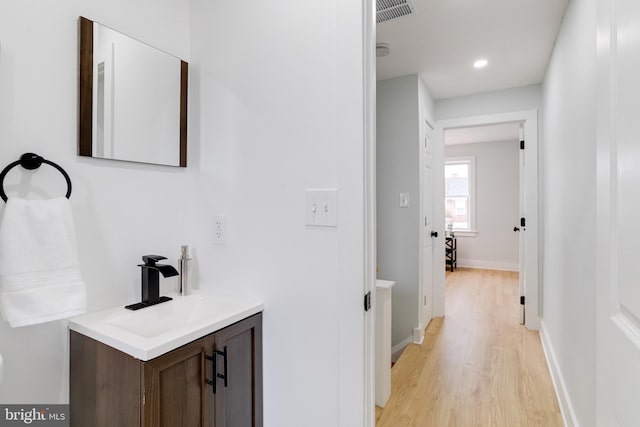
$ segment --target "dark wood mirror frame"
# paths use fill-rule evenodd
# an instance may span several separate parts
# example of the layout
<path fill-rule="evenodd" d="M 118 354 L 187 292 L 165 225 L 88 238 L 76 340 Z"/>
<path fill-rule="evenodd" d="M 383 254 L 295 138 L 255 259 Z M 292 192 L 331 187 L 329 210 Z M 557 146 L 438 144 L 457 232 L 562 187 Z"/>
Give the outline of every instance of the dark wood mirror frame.
<path fill-rule="evenodd" d="M 93 121 L 93 27 L 94 21 L 79 16 L 79 44 L 80 48 L 79 55 L 79 110 L 78 155 L 83 156 L 93 157 L 92 140 L 93 131 L 92 127 Z M 179 124 L 180 132 L 179 167 L 187 167 L 187 103 L 188 81 L 188 63 L 181 60 L 180 87 L 180 111 Z"/>

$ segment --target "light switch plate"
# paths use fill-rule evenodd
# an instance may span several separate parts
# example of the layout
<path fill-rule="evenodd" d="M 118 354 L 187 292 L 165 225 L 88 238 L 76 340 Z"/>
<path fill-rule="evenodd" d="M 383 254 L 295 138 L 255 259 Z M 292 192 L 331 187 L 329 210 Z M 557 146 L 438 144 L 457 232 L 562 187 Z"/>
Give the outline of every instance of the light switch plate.
<path fill-rule="evenodd" d="M 410 197 L 409 193 L 400 193 L 400 208 L 408 208 L 410 205 Z"/>
<path fill-rule="evenodd" d="M 214 244 L 219 245 L 226 245 L 227 241 L 227 217 L 222 215 L 214 216 Z"/>
<path fill-rule="evenodd" d="M 337 189 L 308 189 L 305 191 L 306 201 L 305 205 L 306 213 L 306 225 L 320 227 L 337 227 Z"/>

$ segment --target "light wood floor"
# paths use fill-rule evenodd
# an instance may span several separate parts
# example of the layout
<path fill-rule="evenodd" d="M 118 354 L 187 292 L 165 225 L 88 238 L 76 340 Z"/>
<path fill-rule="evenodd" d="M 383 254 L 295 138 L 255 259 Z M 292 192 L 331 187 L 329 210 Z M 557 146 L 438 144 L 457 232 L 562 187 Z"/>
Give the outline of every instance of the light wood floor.
<path fill-rule="evenodd" d="M 446 307 L 445 317 L 432 320 L 425 333 L 425 340 L 421 346 L 410 344 L 392 369 L 392 395 L 384 409 L 376 408 L 376 427 L 428 426 L 443 427 L 449 426 L 474 427 L 517 427 L 524 426 L 547 427 L 562 426 L 562 420 L 538 334 L 518 325 L 518 273 L 465 269 L 461 268 L 447 274 Z"/>

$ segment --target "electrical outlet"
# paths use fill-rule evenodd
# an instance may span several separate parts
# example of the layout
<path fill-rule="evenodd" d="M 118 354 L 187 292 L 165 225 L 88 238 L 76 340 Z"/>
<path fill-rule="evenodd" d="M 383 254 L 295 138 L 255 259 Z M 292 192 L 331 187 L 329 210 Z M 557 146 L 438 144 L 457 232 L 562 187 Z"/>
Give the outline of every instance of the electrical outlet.
<path fill-rule="evenodd" d="M 221 245 L 226 245 L 227 241 L 227 220 L 226 216 L 214 216 L 214 244 Z"/>

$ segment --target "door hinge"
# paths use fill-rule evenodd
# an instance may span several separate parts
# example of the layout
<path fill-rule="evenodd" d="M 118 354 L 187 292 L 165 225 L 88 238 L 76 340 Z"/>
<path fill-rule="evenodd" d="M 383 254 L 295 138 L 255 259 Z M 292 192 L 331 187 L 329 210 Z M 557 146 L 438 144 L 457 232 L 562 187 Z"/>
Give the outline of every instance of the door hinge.
<path fill-rule="evenodd" d="M 525 149 L 525 142 L 526 141 L 522 140 L 520 142 L 520 149 L 523 150 Z"/>
<path fill-rule="evenodd" d="M 371 291 L 370 291 L 366 293 L 364 297 L 364 308 L 365 312 L 369 311 L 371 308 Z"/>
<path fill-rule="evenodd" d="M 525 227 L 526 226 L 526 222 L 525 218 L 521 218 L 520 221 L 520 223 L 521 227 Z"/>
<path fill-rule="evenodd" d="M 520 299 L 520 303 L 521 305 L 525 305 L 525 296 L 521 296 Z"/>

